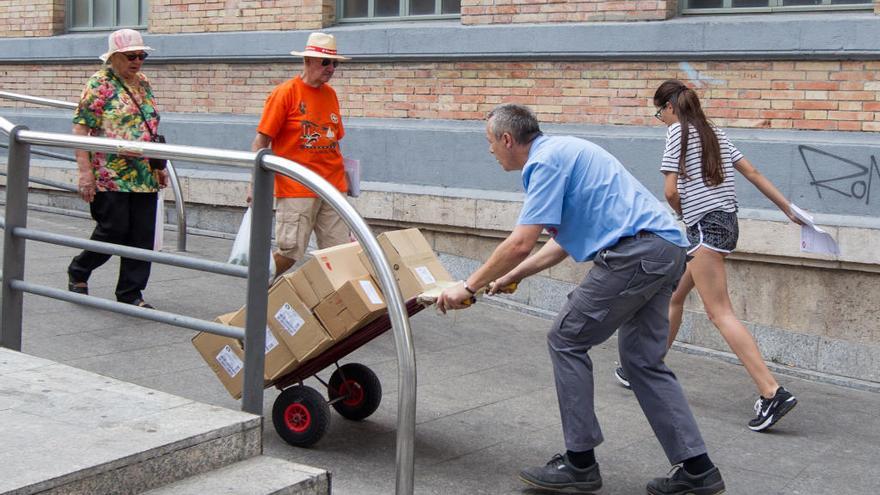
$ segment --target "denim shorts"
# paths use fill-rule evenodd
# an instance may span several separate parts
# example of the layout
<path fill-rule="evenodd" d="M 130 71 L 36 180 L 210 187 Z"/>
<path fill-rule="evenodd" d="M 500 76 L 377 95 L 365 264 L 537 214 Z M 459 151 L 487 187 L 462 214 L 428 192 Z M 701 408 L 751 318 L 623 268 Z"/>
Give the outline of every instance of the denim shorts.
<path fill-rule="evenodd" d="M 690 245 L 687 251 L 689 255 L 701 246 L 723 253 L 730 253 L 736 248 L 738 237 L 738 222 L 736 213 L 715 210 L 705 214 L 696 224 L 687 227 L 687 237 Z"/>

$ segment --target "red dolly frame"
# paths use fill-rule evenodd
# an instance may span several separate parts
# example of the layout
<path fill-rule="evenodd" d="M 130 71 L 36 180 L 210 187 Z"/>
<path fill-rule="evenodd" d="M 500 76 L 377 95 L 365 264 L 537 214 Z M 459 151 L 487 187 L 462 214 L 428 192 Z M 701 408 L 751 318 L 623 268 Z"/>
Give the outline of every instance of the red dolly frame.
<path fill-rule="evenodd" d="M 344 418 L 361 421 L 376 411 L 381 400 L 381 384 L 374 372 L 362 364 L 350 363 L 336 368 L 327 384 L 317 377 L 318 373 L 392 328 L 389 316 L 387 312 L 376 319 L 276 381 L 275 386 L 283 392 L 274 401 L 272 417 L 277 434 L 289 444 L 300 447 L 308 447 L 320 440 L 327 431 L 330 421 L 329 406 L 333 406 Z M 313 375 L 327 387 L 329 401 L 313 388 L 301 383 Z M 407 315 L 411 317 L 427 307 L 414 297 L 406 302 Z"/>

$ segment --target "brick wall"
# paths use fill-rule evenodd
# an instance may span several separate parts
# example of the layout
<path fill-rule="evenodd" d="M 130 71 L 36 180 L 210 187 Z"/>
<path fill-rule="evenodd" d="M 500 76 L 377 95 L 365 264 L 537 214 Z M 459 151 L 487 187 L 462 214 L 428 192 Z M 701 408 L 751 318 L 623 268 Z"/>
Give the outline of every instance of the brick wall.
<path fill-rule="evenodd" d="M 461 22 L 466 25 L 485 24 L 608 21 L 638 21 L 667 19 L 675 14 L 676 0 L 461 0 Z"/>
<path fill-rule="evenodd" d="M 360 117 L 481 120 L 492 107 L 503 102 L 518 102 L 532 106 L 542 122 L 636 125 L 656 125 L 651 98 L 657 85 L 668 77 L 687 78 L 687 73 L 698 74 L 701 80 L 698 90 L 710 117 L 721 126 L 729 127 L 880 132 L 880 61 L 815 62 L 765 61 L 757 62 L 695 62 L 685 66 L 663 62 L 535 62 L 521 63 L 493 62 L 366 64 L 349 63 L 342 66 L 332 82 L 340 96 L 344 115 Z M 254 65 L 232 64 L 146 66 L 145 72 L 153 79 L 162 111 L 259 114 L 266 94 L 275 86 L 301 70 L 297 62 L 283 65 Z M 21 66 L 0 67 L 0 86 L 9 91 L 73 100 L 96 66 Z"/>
<path fill-rule="evenodd" d="M 331 0 L 150 0 L 149 31 L 153 33 L 186 33 L 197 32 L 319 29 L 335 23 L 335 2 Z"/>
<path fill-rule="evenodd" d="M 50 36 L 62 33 L 65 27 L 65 0 L 0 0 L 0 37 L 27 37 Z"/>

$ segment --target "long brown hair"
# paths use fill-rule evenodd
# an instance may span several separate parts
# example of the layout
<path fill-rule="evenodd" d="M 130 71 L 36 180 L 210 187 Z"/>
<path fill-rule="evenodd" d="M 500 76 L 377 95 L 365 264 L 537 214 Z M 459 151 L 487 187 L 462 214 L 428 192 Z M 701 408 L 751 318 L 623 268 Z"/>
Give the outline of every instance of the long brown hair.
<path fill-rule="evenodd" d="M 701 144 L 701 168 L 704 183 L 709 186 L 716 186 L 722 183 L 724 178 L 719 142 L 712 125 L 706 117 L 701 107 L 699 99 L 695 91 L 678 80 L 667 80 L 659 86 L 654 95 L 653 100 L 654 105 L 659 108 L 670 103 L 681 125 L 681 133 L 679 167 L 680 176 L 687 178 L 686 167 L 686 154 L 690 132 L 690 125 L 694 126 L 698 132 Z"/>

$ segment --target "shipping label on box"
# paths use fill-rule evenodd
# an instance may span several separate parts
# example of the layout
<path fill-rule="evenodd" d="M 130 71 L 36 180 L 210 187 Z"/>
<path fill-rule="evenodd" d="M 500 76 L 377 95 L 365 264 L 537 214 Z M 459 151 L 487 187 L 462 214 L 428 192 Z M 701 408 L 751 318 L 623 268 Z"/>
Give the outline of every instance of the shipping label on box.
<path fill-rule="evenodd" d="M 439 261 L 430 245 L 417 228 L 385 232 L 378 235 L 377 239 L 394 272 L 399 285 L 403 299 L 408 300 L 424 292 L 437 287 L 440 282 L 452 281 L 452 277 Z M 359 255 L 363 264 L 369 267 L 371 273 L 375 278 L 375 273 L 365 253 L 361 251 Z"/>
<path fill-rule="evenodd" d="M 286 345 L 282 344 L 284 338 L 267 322 L 265 329 L 266 335 L 264 372 L 264 378 L 268 381 L 273 381 L 294 369 L 299 363 L 295 356 Z M 228 325 L 244 328 L 246 325 L 246 307 L 242 307 L 233 317 Z"/>
<path fill-rule="evenodd" d="M 233 338 L 204 332 L 200 332 L 191 339 L 193 345 L 233 398 L 237 399 L 241 398 L 243 382 L 244 351 L 240 341 Z M 215 321 L 222 324 L 229 325 L 235 312 L 218 316 Z"/>
<path fill-rule="evenodd" d="M 300 363 L 304 362 L 318 354 L 332 345 L 332 339 L 306 305 L 299 297 L 289 279 L 282 278 L 270 291 L 268 297 L 268 317 L 267 322 L 274 332 Z"/>
<path fill-rule="evenodd" d="M 216 360 L 229 377 L 234 378 L 243 369 L 244 365 L 243 361 L 240 356 L 234 352 L 230 345 L 225 345 L 215 357 Z"/>
<path fill-rule="evenodd" d="M 385 301 L 371 277 L 365 276 L 347 282 L 339 289 L 321 302 L 315 309 L 315 314 L 333 338 L 339 340 L 345 337 L 385 312 L 386 306 Z"/>

